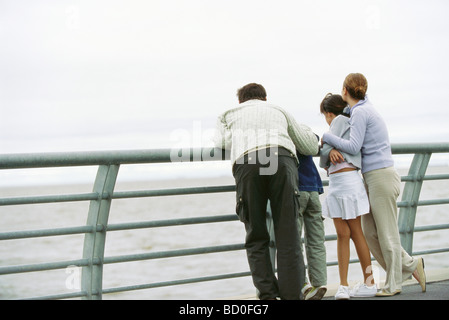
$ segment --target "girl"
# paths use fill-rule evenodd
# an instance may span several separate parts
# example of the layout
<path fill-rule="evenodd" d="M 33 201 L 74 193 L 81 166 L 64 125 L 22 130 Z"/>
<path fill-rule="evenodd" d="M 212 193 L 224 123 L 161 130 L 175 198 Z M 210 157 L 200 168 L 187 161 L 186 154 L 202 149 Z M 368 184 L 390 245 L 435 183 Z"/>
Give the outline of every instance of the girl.
<path fill-rule="evenodd" d="M 393 161 L 387 128 L 382 118 L 367 98 L 366 93 L 368 85 L 366 78 L 360 73 L 348 74 L 345 79 L 342 90 L 342 99 L 350 105 L 350 132 L 349 139 L 342 139 L 331 132 L 323 135 L 322 141 L 340 150 L 350 154 L 362 153 L 362 172 L 369 198 L 371 212 L 362 218 L 363 230 L 370 249 L 376 259 L 386 272 L 386 284 L 376 296 L 390 296 L 401 292 L 402 281 L 413 275 L 420 284 L 424 293 L 426 289 L 426 277 L 424 271 L 424 263 L 422 258 L 413 258 L 402 248 L 398 228 L 397 200 L 400 189 L 400 178 L 395 169 Z M 331 162 L 337 163 L 343 158 L 337 151 L 333 150 L 330 155 Z"/>
<path fill-rule="evenodd" d="M 323 216 L 332 218 L 337 232 L 337 247 L 340 281 L 340 285 L 335 296 L 335 300 L 347 299 L 351 296 L 362 297 L 371 297 L 376 295 L 377 289 L 373 279 L 370 253 L 361 226 L 361 216 L 369 212 L 369 203 L 362 179 L 358 171 L 361 166 L 361 153 L 359 152 L 354 155 L 344 153 L 344 162 L 334 164 L 329 161 L 329 153 L 334 148 L 324 143 L 320 157 L 320 167 L 326 168 L 329 178 L 329 186 L 328 193 L 323 206 Z M 327 94 L 321 104 L 320 109 L 330 127 L 330 132 L 344 139 L 349 138 L 349 118 L 343 111 L 347 105 L 340 95 Z M 362 268 L 364 279 L 364 283 L 355 287 L 350 294 L 347 278 L 350 254 L 350 239 L 353 240 Z"/>

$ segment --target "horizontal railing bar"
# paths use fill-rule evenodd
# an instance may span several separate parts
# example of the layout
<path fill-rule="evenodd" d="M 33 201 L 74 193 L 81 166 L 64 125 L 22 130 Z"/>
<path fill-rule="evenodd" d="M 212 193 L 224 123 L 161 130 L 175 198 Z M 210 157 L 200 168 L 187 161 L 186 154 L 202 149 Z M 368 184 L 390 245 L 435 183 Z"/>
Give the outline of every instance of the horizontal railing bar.
<path fill-rule="evenodd" d="M 227 160 L 231 157 L 229 151 L 215 148 L 195 148 L 173 149 L 165 148 L 167 149 L 129 150 L 95 151 L 81 152 L 66 152 L 22 154 L 0 154 L 0 169 L 38 168 L 49 167 L 84 166 L 122 164 L 166 163 L 175 162 L 210 161 L 218 161 Z"/>
<path fill-rule="evenodd" d="M 107 294 L 127 291 L 148 289 L 164 287 L 170 286 L 187 284 L 211 281 L 221 280 L 242 277 L 251 276 L 250 270 L 245 272 L 235 273 L 210 276 L 177 280 L 168 281 L 155 283 L 136 285 L 104 289 L 103 289 L 102 293 Z"/>
<path fill-rule="evenodd" d="M 199 187 L 179 188 L 155 190 L 146 190 L 114 192 L 111 198 L 109 194 L 105 193 L 101 195 L 101 199 L 120 199 L 129 198 L 148 197 L 165 196 L 180 195 L 203 194 L 211 193 L 230 192 L 235 191 L 235 185 L 230 185 L 226 186 L 215 186 Z M 39 196 L 21 197 L 6 198 L 0 199 L 0 206 L 12 205 L 35 204 L 51 203 L 60 202 L 81 201 L 98 200 L 100 195 L 97 193 L 86 193 L 84 194 L 58 195 Z"/>
<path fill-rule="evenodd" d="M 439 225 L 435 225 L 419 226 L 415 226 L 414 228 L 414 232 L 418 232 L 431 231 L 440 230 L 449 229 L 449 224 L 441 224 Z"/>
<path fill-rule="evenodd" d="M 212 186 L 200 187 L 178 188 L 154 190 L 146 190 L 128 191 L 114 192 L 111 198 L 116 199 L 164 196 L 199 194 L 216 193 L 225 192 L 231 192 L 235 191 L 235 185 L 228 185 L 226 186 Z M 61 202 L 84 201 L 96 200 L 100 197 L 98 193 L 86 193 L 82 194 L 56 195 L 38 196 L 22 197 L 4 198 L 0 199 L 0 206 L 12 205 L 37 204 Z M 434 175 L 423 177 L 423 180 L 449 179 L 449 175 Z M 402 181 L 413 181 L 417 179 L 412 176 L 401 176 Z M 102 199 L 109 199 L 109 194 L 102 194 Z M 406 206 L 406 204 L 402 202 L 399 206 Z M 328 181 L 324 181 L 326 187 Z M 448 203 L 446 199 L 444 203 Z M 429 204 L 421 204 L 425 206 Z"/>
<path fill-rule="evenodd" d="M 235 214 L 231 215 L 210 216 L 190 218 L 186 218 L 167 220 L 146 221 L 140 222 L 135 222 L 116 224 L 109 224 L 107 227 L 107 231 L 117 231 L 134 229 L 149 228 L 176 226 L 195 224 L 235 221 L 237 221 L 239 217 Z"/>
<path fill-rule="evenodd" d="M 105 228 L 101 225 L 97 225 L 95 229 L 94 227 L 85 225 L 85 226 L 72 227 L 51 229 L 31 230 L 20 231 L 8 232 L 0 233 L 0 240 L 7 240 L 20 239 L 41 237 L 69 235 L 91 233 L 96 231 L 99 232 Z"/>
<path fill-rule="evenodd" d="M 438 249 L 434 249 L 419 251 L 413 252 L 413 255 L 417 256 L 422 255 L 434 254 L 438 253 L 442 253 L 449 252 L 449 248 L 442 248 Z"/>
<path fill-rule="evenodd" d="M 52 300 L 65 299 L 69 299 L 78 298 L 87 297 L 87 292 L 83 291 L 79 292 L 78 292 L 59 294 L 45 296 L 35 297 L 20 299 L 21 300 Z"/>
<path fill-rule="evenodd" d="M 445 199 L 440 199 L 426 200 L 422 200 L 418 201 L 418 206 L 438 205 L 445 204 L 449 204 L 449 198 Z"/>
<path fill-rule="evenodd" d="M 235 185 L 228 185 L 226 186 L 213 186 L 199 187 L 179 188 L 155 190 L 146 190 L 130 191 L 114 192 L 111 198 L 114 199 L 119 199 L 145 197 L 167 196 L 178 195 L 205 194 L 210 193 L 231 192 L 235 191 Z M 0 199 L 0 206 L 12 205 L 35 204 L 62 202 L 97 200 L 100 195 L 97 193 L 85 193 L 83 194 L 55 195 L 41 196 L 20 197 L 6 198 Z M 403 181 L 413 181 L 414 177 L 406 176 Z M 106 194 L 102 194 L 102 199 L 109 199 L 110 195 Z M 449 175 L 442 175 L 442 179 L 449 178 Z M 406 206 L 405 202 L 399 202 L 400 206 Z M 449 199 L 445 199 L 443 204 L 448 203 Z M 429 204 L 421 204 L 425 206 Z"/>
<path fill-rule="evenodd" d="M 169 196 L 176 195 L 180 195 L 203 194 L 211 193 L 230 192 L 235 191 L 235 185 L 231 185 L 227 186 L 215 186 L 199 187 L 177 188 L 172 189 L 150 190 L 133 191 L 129 191 L 113 192 L 112 199 L 134 198 L 139 197 Z"/>
<path fill-rule="evenodd" d="M 136 229 L 188 225 L 195 224 L 238 221 L 238 217 L 235 213 L 234 215 L 211 216 L 166 220 L 162 220 L 135 222 L 116 224 L 111 224 L 107 226 L 107 231 L 118 231 Z M 0 240 L 7 240 L 31 238 L 51 236 L 57 236 L 79 234 L 97 232 L 103 231 L 104 227 L 101 225 L 96 225 L 95 229 L 90 226 L 83 226 L 63 228 L 33 230 L 8 232 L 0 233 Z"/>
<path fill-rule="evenodd" d="M 445 153 L 449 152 L 449 142 L 442 142 L 440 143 L 428 143 L 424 144 L 420 143 L 403 143 L 391 144 L 392 154 L 412 154 L 435 153 Z"/>
<path fill-rule="evenodd" d="M 110 257 L 104 258 L 104 264 L 110 264 L 115 263 L 136 261 L 145 260 L 166 258 L 200 254 L 216 253 L 220 252 L 242 250 L 244 249 L 244 244 L 235 244 L 233 245 L 224 245 L 220 246 L 185 249 L 140 254 L 138 254 Z M 79 267 L 88 266 L 90 261 L 87 259 L 81 259 L 77 260 L 56 262 L 14 266 L 0 267 L 0 275 L 6 274 L 21 273 L 58 269 L 62 269 L 74 265 Z M 100 264 L 100 260 L 97 259 L 91 264 L 96 265 Z"/>
<path fill-rule="evenodd" d="M 236 190 L 234 185 L 229 185 L 227 186 L 194 187 L 188 188 L 182 188 L 153 190 L 132 191 L 120 192 L 114 192 L 111 198 L 114 199 L 119 199 L 143 197 L 170 196 L 177 195 L 205 194 L 210 193 L 232 192 Z M 99 194 L 95 193 L 87 193 L 85 194 L 61 195 L 40 196 L 24 197 L 6 198 L 0 199 L 0 206 L 15 205 L 52 203 L 59 202 L 82 201 L 99 200 Z M 449 199 L 437 199 L 435 200 L 423 200 L 419 201 L 418 206 L 422 206 L 436 204 L 445 204 L 449 203 Z M 398 207 L 404 207 L 408 206 L 408 202 L 402 201 L 398 203 Z M 106 192 L 100 197 L 103 199 L 109 199 L 110 197 Z"/>
<path fill-rule="evenodd" d="M 449 198 L 447 199 L 441 199 L 425 200 L 421 200 L 416 203 L 413 201 L 401 201 L 397 202 L 397 206 L 400 207 L 405 207 L 414 206 L 415 204 L 418 206 L 438 205 L 443 204 L 449 204 Z"/>
<path fill-rule="evenodd" d="M 210 216 L 167 220 L 149 221 L 114 224 L 107 225 L 107 231 L 119 231 L 137 229 L 176 226 L 210 223 L 239 221 L 237 215 L 233 214 L 234 215 Z M 91 226 L 84 226 L 64 228 L 50 229 L 9 232 L 0 233 L 0 240 L 7 240 L 31 238 L 40 237 L 69 235 L 95 232 L 100 232 L 104 229 L 102 225 L 97 225 L 94 231 Z M 444 224 L 442 225 L 436 225 L 415 227 L 414 231 L 417 232 L 438 230 L 445 229 L 449 229 L 449 224 Z M 336 235 L 328 235 L 324 237 L 326 241 L 336 240 Z"/>
<path fill-rule="evenodd" d="M 397 203 L 397 207 L 399 208 L 406 207 L 414 205 L 414 203 L 413 202 L 405 201 L 398 201 Z"/>
<path fill-rule="evenodd" d="M 449 248 L 440 248 L 438 249 L 433 249 L 421 251 L 417 251 L 412 253 L 412 256 L 428 255 L 429 254 L 442 253 L 449 252 Z M 338 261 L 330 261 L 332 262 L 327 262 L 326 265 L 327 267 L 332 266 L 338 266 Z M 350 259 L 349 263 L 351 264 L 360 262 L 360 260 L 356 258 L 357 259 Z M 373 257 L 372 256 L 371 261 L 375 261 L 375 258 Z"/>
<path fill-rule="evenodd" d="M 449 179 L 449 174 L 436 174 L 434 175 L 428 175 L 424 176 L 424 180 L 428 181 L 428 180 L 432 181 L 433 180 L 442 180 Z"/>
<path fill-rule="evenodd" d="M 134 222 L 115 224 L 109 224 L 107 227 L 107 231 L 118 231 L 138 229 L 164 227 L 211 223 L 238 221 L 238 216 L 234 214 L 229 215 L 197 217 L 166 220 L 155 220 L 138 222 Z M 103 231 L 103 225 L 97 225 L 94 231 L 91 226 L 84 226 L 64 228 L 21 231 L 0 233 L 0 240 L 6 240 L 39 237 L 65 235 L 69 235 L 86 233 L 90 233 L 95 231 L 99 232 Z M 447 229 L 449 225 L 435 225 L 433 229 L 425 229 L 428 230 Z M 337 235 L 325 235 L 325 241 L 332 241 L 337 239 Z M 416 227 L 415 231 L 418 231 L 420 227 Z"/>
<path fill-rule="evenodd" d="M 203 161 L 218 161 L 230 159 L 230 152 L 221 149 L 209 148 L 154 149 L 142 150 L 121 150 L 99 151 L 77 152 L 66 152 L 22 154 L 0 154 L 0 169 L 38 168 L 43 167 L 81 166 L 123 164 L 160 163 Z M 391 144 L 392 154 L 403 154 L 444 153 L 449 152 L 449 142 L 440 142 L 442 143 L 412 144 Z"/>
<path fill-rule="evenodd" d="M 21 273 L 40 271 L 44 271 L 58 269 L 62 269 L 66 268 L 70 266 L 77 266 L 81 267 L 90 265 L 89 259 L 80 259 L 78 260 L 64 261 L 48 263 L 43 263 L 26 265 L 10 266 L 4 267 L 0 267 L 0 275 L 8 274 Z M 100 263 L 99 259 L 94 259 L 92 265 L 97 265 Z"/>
<path fill-rule="evenodd" d="M 426 175 L 418 179 L 418 177 L 414 176 L 403 176 L 401 177 L 401 181 L 405 182 L 409 181 L 413 182 L 418 180 L 429 181 L 438 180 L 442 180 L 449 179 L 449 174 L 437 174 L 435 175 Z"/>
<path fill-rule="evenodd" d="M 136 261 L 176 257 L 192 255 L 214 253 L 229 251 L 244 250 L 244 244 L 233 244 L 231 245 L 225 245 L 217 246 L 186 249 L 173 250 L 167 251 L 155 252 L 136 254 L 118 256 L 106 257 L 104 259 L 104 264 L 107 264 Z"/>
<path fill-rule="evenodd" d="M 326 262 L 326 266 L 328 267 L 333 266 L 338 266 L 338 261 L 328 261 L 330 262 Z M 349 261 L 349 265 L 350 264 L 356 263 L 360 261 L 359 259 L 350 259 Z M 374 258 L 371 258 L 371 261 L 374 261 Z"/>
<path fill-rule="evenodd" d="M 0 206 L 12 205 L 33 204 L 53 203 L 60 202 L 84 201 L 95 200 L 99 198 L 99 193 L 86 193 L 84 194 L 57 195 L 37 196 L 22 197 L 4 198 L 0 199 Z"/>

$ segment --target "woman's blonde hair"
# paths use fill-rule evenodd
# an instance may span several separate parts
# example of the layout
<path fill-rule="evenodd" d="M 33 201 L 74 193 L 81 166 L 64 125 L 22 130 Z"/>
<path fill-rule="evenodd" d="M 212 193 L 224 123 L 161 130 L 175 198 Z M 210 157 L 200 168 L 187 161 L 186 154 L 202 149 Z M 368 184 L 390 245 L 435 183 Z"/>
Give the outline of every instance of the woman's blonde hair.
<path fill-rule="evenodd" d="M 368 84 L 367 80 L 363 74 L 357 73 L 351 73 L 346 77 L 344 82 L 343 87 L 346 88 L 351 97 L 355 99 L 361 100 L 365 99 L 366 93 L 368 88 Z"/>

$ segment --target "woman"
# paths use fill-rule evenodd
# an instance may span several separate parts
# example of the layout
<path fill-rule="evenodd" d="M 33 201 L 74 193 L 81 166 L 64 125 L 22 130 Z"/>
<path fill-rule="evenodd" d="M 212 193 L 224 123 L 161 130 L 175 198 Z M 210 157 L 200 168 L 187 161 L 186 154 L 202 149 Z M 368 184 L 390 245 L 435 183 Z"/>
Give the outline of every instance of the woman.
<path fill-rule="evenodd" d="M 362 74 L 354 73 L 347 76 L 343 84 L 342 97 L 350 106 L 350 136 L 349 140 L 342 139 L 330 133 L 325 133 L 322 139 L 323 143 L 327 143 L 337 149 L 350 154 L 355 154 L 361 150 L 362 156 L 362 172 L 370 203 L 371 212 L 362 217 L 362 227 L 370 250 L 378 262 L 386 272 L 386 280 L 384 288 L 376 296 L 391 296 L 401 292 L 402 282 L 413 275 L 420 284 L 424 293 L 426 288 L 423 258 L 412 258 L 401 246 L 398 227 L 397 200 L 400 190 L 400 178 L 395 169 L 389 141 L 388 131 L 384 121 L 368 99 L 366 95 L 368 85 L 366 79 Z M 333 163 L 341 162 L 344 157 L 334 149 L 328 156 Z"/>
<path fill-rule="evenodd" d="M 360 297 L 372 297 L 378 292 L 372 275 L 371 256 L 361 226 L 361 216 L 369 213 L 369 203 L 362 179 L 358 171 L 361 166 L 361 153 L 359 152 L 355 155 L 344 154 L 345 159 L 342 163 L 332 164 L 329 160 L 329 152 L 333 149 L 328 144 L 324 144 L 320 154 L 320 166 L 327 170 L 329 177 L 329 187 L 327 196 L 323 206 L 323 216 L 332 218 L 337 232 L 337 248 L 340 283 L 335 298 L 336 300 L 347 299 L 351 296 Z M 347 105 L 340 95 L 327 94 L 321 104 L 320 109 L 330 127 L 330 132 L 345 139 L 349 139 L 349 115 L 342 113 Z M 364 278 L 364 283 L 357 286 L 349 293 L 348 273 L 350 254 L 350 239 L 353 240 L 361 265 Z"/>

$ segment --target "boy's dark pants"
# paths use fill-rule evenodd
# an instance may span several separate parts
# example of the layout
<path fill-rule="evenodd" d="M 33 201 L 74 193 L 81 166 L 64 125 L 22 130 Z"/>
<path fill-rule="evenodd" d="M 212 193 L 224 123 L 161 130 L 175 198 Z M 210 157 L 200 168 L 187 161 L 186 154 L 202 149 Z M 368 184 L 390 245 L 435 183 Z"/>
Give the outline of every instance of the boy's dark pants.
<path fill-rule="evenodd" d="M 283 148 L 270 148 L 248 154 L 234 164 L 233 173 L 236 183 L 237 204 L 236 211 L 240 219 L 244 224 L 247 232 L 245 246 L 254 284 L 260 293 L 260 299 L 272 299 L 278 297 L 292 300 L 300 298 L 301 290 L 304 283 L 304 263 L 302 253 L 300 249 L 300 237 L 298 231 L 299 196 L 298 183 L 297 161 L 293 154 Z M 278 280 L 275 276 L 270 259 L 269 250 L 270 239 L 266 223 L 267 200 L 270 199 L 272 212 L 277 250 Z M 273 175 L 260 175 L 260 169 L 274 164 L 260 164 L 259 154 L 263 152 L 266 159 L 266 154 L 270 153 L 270 161 L 277 161 L 277 169 Z"/>

